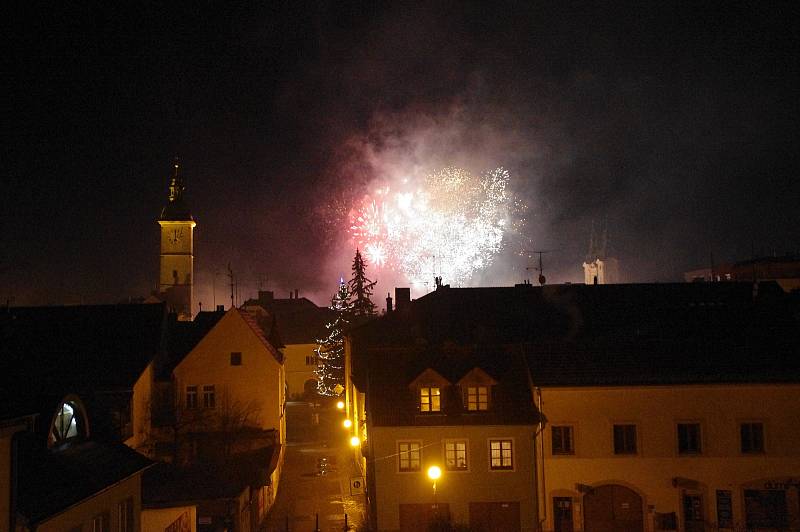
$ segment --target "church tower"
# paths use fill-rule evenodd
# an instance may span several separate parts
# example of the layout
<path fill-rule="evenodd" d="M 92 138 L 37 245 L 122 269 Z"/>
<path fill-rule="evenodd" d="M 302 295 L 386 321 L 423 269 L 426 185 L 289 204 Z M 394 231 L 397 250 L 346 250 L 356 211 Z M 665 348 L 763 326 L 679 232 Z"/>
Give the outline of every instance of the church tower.
<path fill-rule="evenodd" d="M 177 313 L 179 320 L 191 320 L 193 307 L 193 230 L 196 224 L 184 199 L 185 184 L 180 172 L 180 167 L 176 158 L 173 175 L 170 182 L 168 202 L 163 208 L 158 220 L 161 230 L 160 257 L 160 272 L 159 291 L 171 312 Z"/>

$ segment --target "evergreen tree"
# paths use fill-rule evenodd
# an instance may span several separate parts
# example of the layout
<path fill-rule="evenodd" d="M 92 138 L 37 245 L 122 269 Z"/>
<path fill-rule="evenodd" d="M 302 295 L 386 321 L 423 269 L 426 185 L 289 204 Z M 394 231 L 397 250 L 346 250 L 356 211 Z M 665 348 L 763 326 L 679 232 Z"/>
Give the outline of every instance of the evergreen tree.
<path fill-rule="evenodd" d="M 348 286 L 352 299 L 351 303 L 353 316 L 357 318 L 374 316 L 376 314 L 375 305 L 371 300 L 372 293 L 376 282 L 371 280 L 366 277 L 366 264 L 359 250 L 357 248 L 352 267 L 353 276 L 349 282 Z"/>
<path fill-rule="evenodd" d="M 316 350 L 317 358 L 317 367 L 314 373 L 319 377 L 317 389 L 321 395 L 331 396 L 335 394 L 334 389 L 338 383 L 344 386 L 344 330 L 349 323 L 351 311 L 350 302 L 350 293 L 347 285 L 341 277 L 338 291 L 332 298 L 330 307 L 335 313 L 335 320 L 325 325 L 328 332 L 327 338 L 317 340 L 318 346 Z"/>

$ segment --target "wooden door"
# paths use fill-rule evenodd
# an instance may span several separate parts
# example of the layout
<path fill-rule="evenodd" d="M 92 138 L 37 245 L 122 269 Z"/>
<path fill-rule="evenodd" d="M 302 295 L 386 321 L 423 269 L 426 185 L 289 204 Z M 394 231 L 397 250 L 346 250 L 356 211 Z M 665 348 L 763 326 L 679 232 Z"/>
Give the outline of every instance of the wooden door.
<path fill-rule="evenodd" d="M 684 528 L 685 532 L 704 532 L 705 528 L 704 522 L 702 498 L 700 495 L 685 495 L 683 497 L 683 506 Z"/>
<path fill-rule="evenodd" d="M 619 485 L 604 485 L 595 488 L 584 496 L 584 532 L 644 532 L 644 518 L 642 500 L 640 496 L 630 489 Z"/>
<path fill-rule="evenodd" d="M 424 532 L 430 529 L 428 528 L 438 521 L 450 521 L 450 516 L 449 505 L 446 503 L 440 503 L 432 504 L 399 504 L 399 514 L 400 528 L 401 532 Z"/>
<path fill-rule="evenodd" d="M 573 532 L 574 528 L 573 519 L 572 497 L 555 497 L 553 500 L 553 506 L 554 526 L 555 532 Z"/>
<path fill-rule="evenodd" d="M 469 518 L 470 528 L 476 530 L 483 532 L 511 532 L 521 530 L 520 505 L 519 501 L 511 501 L 507 502 L 469 502 Z"/>

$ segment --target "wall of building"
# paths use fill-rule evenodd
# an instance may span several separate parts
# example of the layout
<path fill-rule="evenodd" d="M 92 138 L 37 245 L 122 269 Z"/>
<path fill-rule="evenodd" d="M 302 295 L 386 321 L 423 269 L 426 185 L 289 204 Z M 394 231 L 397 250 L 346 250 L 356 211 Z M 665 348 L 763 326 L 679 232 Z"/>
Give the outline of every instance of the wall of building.
<path fill-rule="evenodd" d="M 120 530 L 118 504 L 129 498 L 133 501 L 134 530 L 139 530 L 141 525 L 140 521 L 141 505 L 141 474 L 137 474 L 78 504 L 42 523 L 36 528 L 37 532 L 62 532 L 72 530 L 80 526 L 85 530 L 92 530 L 92 518 L 107 512 L 110 520 L 109 530 Z"/>
<path fill-rule="evenodd" d="M 572 497 L 575 531 L 583 528 L 582 504 L 587 489 L 605 484 L 616 484 L 630 488 L 643 498 L 646 530 L 656 529 L 656 513 L 675 512 L 680 530 L 684 522 L 683 495 L 699 495 L 703 520 L 712 527 L 717 521 L 717 490 L 731 491 L 733 519 L 737 526 L 744 526 L 744 488 L 800 484 L 800 400 L 800 385 L 686 385 L 669 387 L 582 388 L 542 389 L 542 409 L 549 422 L 544 433 L 544 480 L 547 497 L 545 530 L 554 530 L 553 509 L 554 497 Z M 701 428 L 701 454 L 684 456 L 678 452 L 677 426 L 679 422 L 699 423 Z M 743 421 L 764 423 L 764 453 L 742 454 L 740 425 Z M 635 424 L 637 437 L 636 454 L 614 455 L 613 424 Z M 553 455 L 553 426 L 572 426 L 574 455 Z M 789 487 L 787 493 L 791 513 L 796 516 L 800 509 L 795 488 Z M 793 526 L 800 527 L 800 522 L 794 521 Z"/>
<path fill-rule="evenodd" d="M 141 519 L 142 525 L 141 532 L 165 532 L 169 526 L 178 523 L 188 528 L 177 528 L 182 532 L 196 532 L 196 506 L 191 506 L 179 506 L 171 508 L 147 509 L 142 509 Z"/>
<path fill-rule="evenodd" d="M 11 494 L 11 477 L 12 473 L 11 469 L 12 459 L 12 440 L 15 434 L 28 428 L 24 423 L 11 422 L 8 425 L 0 426 L 0 530 L 10 530 L 11 508 L 10 510 Z"/>
<path fill-rule="evenodd" d="M 310 344 L 289 344 L 283 349 L 286 373 L 286 378 L 288 393 L 289 397 L 295 397 L 302 396 L 304 392 L 305 383 L 310 380 L 317 381 L 317 377 L 314 373 L 316 366 L 316 355 L 315 351 L 318 346 L 315 342 Z"/>
<path fill-rule="evenodd" d="M 522 530 L 531 531 L 536 529 L 533 463 L 533 444 L 534 426 L 439 426 L 435 427 L 371 427 L 369 436 L 375 467 L 375 495 L 378 529 L 382 531 L 400 530 L 399 505 L 434 503 L 433 484 L 426 473 L 429 466 L 438 465 L 442 470 L 442 477 L 437 481 L 436 500 L 438 504 L 448 504 L 453 523 L 469 524 L 469 502 L 519 502 Z M 489 439 L 513 439 L 514 470 L 510 471 L 490 471 L 489 466 Z M 419 440 L 422 446 L 421 469 L 417 472 L 398 472 L 397 442 L 405 440 Z M 444 442 L 449 439 L 468 440 L 468 471 L 446 471 L 444 465 Z"/>
<path fill-rule="evenodd" d="M 150 438 L 152 415 L 151 417 L 152 399 L 154 378 L 153 373 L 153 365 L 151 361 L 134 385 L 132 401 L 132 413 L 133 433 L 131 437 L 123 443 L 128 446 L 147 455 L 152 455 L 146 447 Z"/>
<path fill-rule="evenodd" d="M 282 364 L 277 361 L 235 309 L 227 313 L 174 370 L 177 398 L 177 404 L 185 406 L 187 385 L 198 385 L 198 410 L 203 408 L 203 385 L 214 385 L 216 406 L 210 414 L 224 415 L 226 410 L 248 411 L 253 425 L 263 429 L 279 429 L 283 442 L 285 431 L 283 411 L 285 374 Z M 241 352 L 241 365 L 231 365 L 231 352 Z"/>

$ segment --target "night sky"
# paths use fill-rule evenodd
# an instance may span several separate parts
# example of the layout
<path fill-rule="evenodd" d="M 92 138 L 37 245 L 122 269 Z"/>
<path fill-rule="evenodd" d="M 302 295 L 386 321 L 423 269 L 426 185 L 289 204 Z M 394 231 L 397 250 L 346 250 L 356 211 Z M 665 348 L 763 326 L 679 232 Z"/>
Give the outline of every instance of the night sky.
<path fill-rule="evenodd" d="M 477 173 L 501 165 L 510 171 L 514 191 L 526 201 L 528 225 L 522 236 L 529 249 L 553 249 L 544 259 L 548 282 L 580 281 L 592 223 L 608 225 L 609 254 L 618 257 L 627 281 L 681 281 L 683 271 L 723 261 L 800 251 L 797 8 L 789 3 L 728 3 L 713 7 L 616 4 L 565 7 L 565 3 L 426 3 L 260 2 L 252 6 L 221 2 L 195 2 L 187 8 L 165 3 L 120 8 L 109 2 L 3 13 L 5 89 L 0 266 L 0 295 L 18 305 L 116 302 L 148 294 L 158 281 L 158 215 L 166 199 L 172 159 L 179 155 L 187 183 L 187 197 L 196 219 L 196 299 L 211 307 L 213 272 L 233 266 L 243 296 L 253 296 L 259 285 L 284 297 L 295 287 L 321 305 L 334 293 L 339 275 L 348 276 L 354 250 L 346 232 L 349 205 L 387 172 L 400 168 L 420 173 L 455 164 Z M 511 242 L 490 267 L 473 278 L 473 285 L 509 285 L 537 275 Z M 378 281 L 377 300 L 401 281 L 391 271 L 367 270 Z M 216 303 L 227 300 L 222 274 L 217 277 Z"/>

